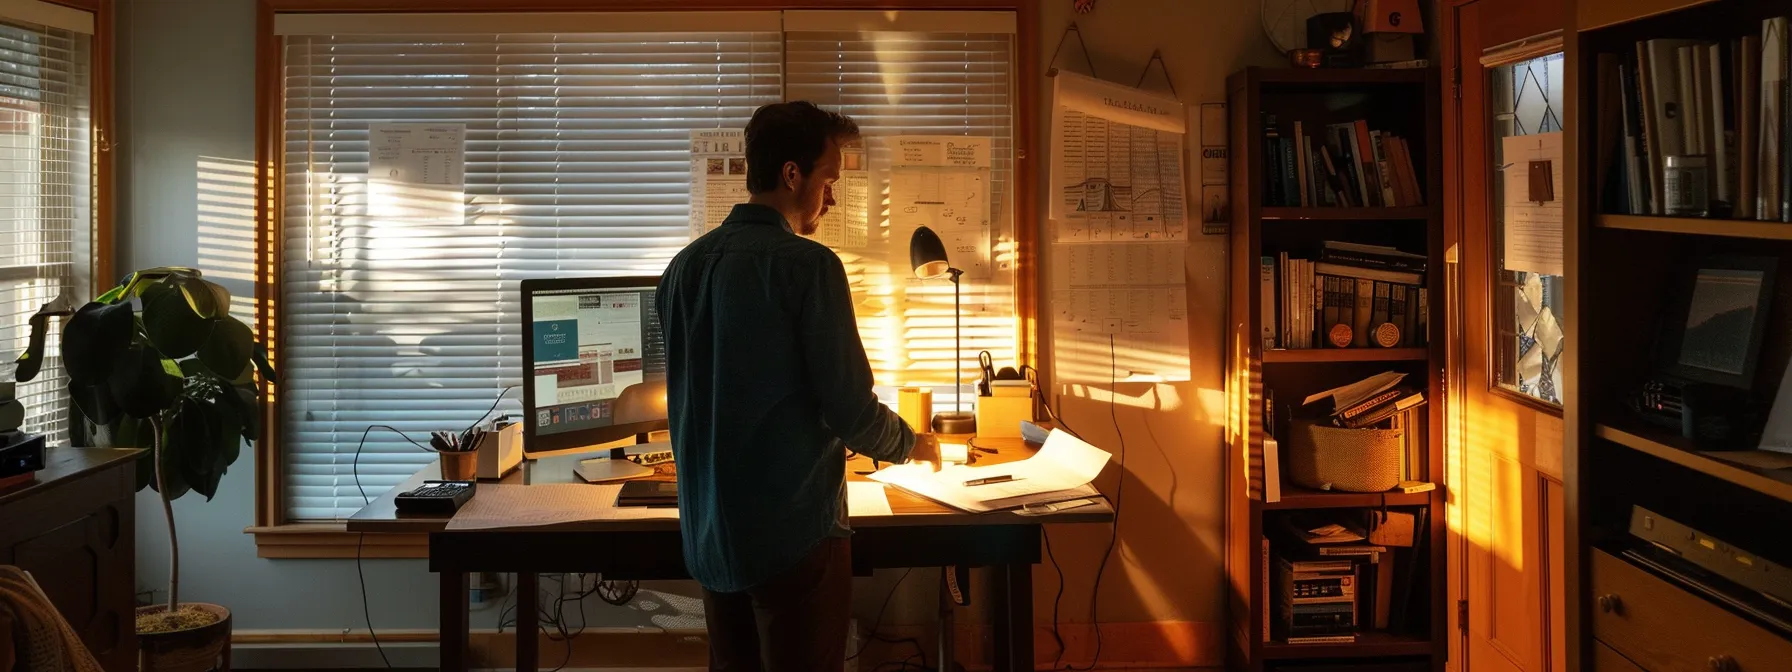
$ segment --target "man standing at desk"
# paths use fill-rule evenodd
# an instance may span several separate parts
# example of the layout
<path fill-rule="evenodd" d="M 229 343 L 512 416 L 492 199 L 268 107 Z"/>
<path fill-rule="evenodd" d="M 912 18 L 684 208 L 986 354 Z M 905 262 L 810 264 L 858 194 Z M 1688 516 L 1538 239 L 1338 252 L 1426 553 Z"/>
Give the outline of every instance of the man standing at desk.
<path fill-rule="evenodd" d="M 850 611 L 851 557 L 844 490 L 846 448 L 885 462 L 938 458 L 932 438 L 921 439 L 874 396 L 871 370 L 859 336 L 843 264 L 831 250 L 796 233 L 812 234 L 833 200 L 830 187 L 841 175 L 841 146 L 859 133 L 853 120 L 802 101 L 767 105 L 756 111 L 746 128 L 748 203 L 735 206 L 725 223 L 689 244 L 666 268 L 656 299 L 669 354 L 668 407 L 679 478 L 679 502 L 685 561 L 691 574 L 703 585 L 712 670 L 783 672 L 842 670 Z"/>

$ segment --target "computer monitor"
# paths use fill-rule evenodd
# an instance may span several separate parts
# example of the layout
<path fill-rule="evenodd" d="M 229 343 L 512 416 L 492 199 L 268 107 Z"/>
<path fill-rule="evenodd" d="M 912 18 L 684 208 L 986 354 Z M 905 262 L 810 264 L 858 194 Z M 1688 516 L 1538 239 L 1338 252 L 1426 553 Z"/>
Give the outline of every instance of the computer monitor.
<path fill-rule="evenodd" d="M 524 457 L 530 459 L 581 451 L 632 437 L 644 443 L 649 432 L 668 429 L 666 405 L 667 354 L 654 302 L 658 277 L 614 277 L 522 281 L 522 302 L 524 389 Z M 612 449 L 612 457 L 622 458 L 622 449 Z"/>

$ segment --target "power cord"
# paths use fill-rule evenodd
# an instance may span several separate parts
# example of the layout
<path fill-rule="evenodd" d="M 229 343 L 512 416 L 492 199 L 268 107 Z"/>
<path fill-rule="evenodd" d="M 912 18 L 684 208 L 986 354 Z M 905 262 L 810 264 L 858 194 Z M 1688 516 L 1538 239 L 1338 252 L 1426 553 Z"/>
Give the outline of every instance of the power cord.
<path fill-rule="evenodd" d="M 393 669 L 390 662 L 371 622 L 370 604 L 367 596 L 363 562 L 365 533 L 359 533 L 357 537 L 356 566 L 364 619 L 371 639 L 386 669 Z M 422 450 L 431 449 L 413 440 L 403 432 L 388 425 L 369 425 L 361 436 L 351 462 L 351 472 L 364 506 L 370 502 L 359 475 L 358 462 L 363 451 L 366 439 L 374 429 L 383 429 L 389 431 Z M 474 428 L 493 412 L 507 394 L 518 386 L 512 385 L 502 389 L 490 409 L 471 425 L 469 429 Z"/>
<path fill-rule="evenodd" d="M 871 639 L 876 638 L 876 634 L 887 611 L 889 605 L 895 593 L 911 572 L 913 567 L 905 570 L 888 591 L 870 631 L 872 636 L 867 638 L 860 646 L 847 660 L 854 660 L 860 657 L 868 647 Z M 919 642 L 915 644 L 919 649 Z"/>

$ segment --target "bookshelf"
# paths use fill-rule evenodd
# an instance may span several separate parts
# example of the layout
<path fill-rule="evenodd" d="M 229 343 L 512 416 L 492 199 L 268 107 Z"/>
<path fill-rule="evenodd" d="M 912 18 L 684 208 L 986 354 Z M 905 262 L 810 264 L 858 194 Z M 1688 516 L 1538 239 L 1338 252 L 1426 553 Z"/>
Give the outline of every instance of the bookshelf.
<path fill-rule="evenodd" d="M 1241 672 L 1264 672 L 1315 663 L 1414 665 L 1441 672 L 1447 654 L 1443 488 L 1421 493 L 1350 493 L 1302 488 L 1283 476 L 1279 501 L 1264 501 L 1261 482 L 1265 399 L 1273 394 L 1282 413 L 1306 395 L 1388 370 L 1408 373 L 1405 383 L 1425 392 L 1428 402 L 1417 440 L 1423 444 L 1414 476 L 1439 484 L 1443 475 L 1441 396 L 1443 361 L 1443 242 L 1441 198 L 1441 95 L 1436 70 L 1310 70 L 1248 68 L 1229 77 L 1232 159 L 1231 287 L 1228 368 L 1229 425 L 1226 476 L 1229 668 Z M 1265 536 L 1284 515 L 1349 513 L 1383 508 L 1426 515 L 1421 547 L 1395 549 L 1403 579 L 1410 572 L 1412 598 L 1400 628 L 1362 628 L 1354 642 L 1333 644 L 1289 643 L 1267 621 Z M 1313 255 L 1326 240 L 1380 246 L 1422 257 L 1424 268 L 1417 285 L 1428 290 L 1430 318 L 1423 330 L 1403 329 L 1401 347 L 1281 347 L 1279 326 L 1272 326 L 1277 342 L 1265 346 L 1262 327 L 1282 319 L 1276 292 L 1266 306 L 1260 282 L 1262 257 L 1283 253 Z M 1364 120 L 1369 127 L 1404 139 L 1421 200 L 1388 207 L 1267 205 L 1269 158 L 1264 139 L 1265 114 L 1275 115 L 1278 128 L 1292 130 L 1296 120 L 1317 147 L 1327 125 Z"/>
<path fill-rule="evenodd" d="M 1740 157 L 1726 189 L 1734 202 L 1706 217 L 1668 216 L 1653 207 L 1637 209 L 1626 170 L 1626 145 L 1656 153 L 1655 140 L 1629 144 L 1628 99 L 1645 109 L 1651 101 L 1616 74 L 1637 68 L 1639 50 L 1652 59 L 1649 44 L 1716 45 L 1719 86 L 1689 88 L 1727 105 L 1723 114 L 1703 117 L 1736 138 L 1724 152 L 1746 147 L 1742 108 L 1746 35 L 1759 43 L 1764 19 L 1792 15 L 1792 5 L 1744 0 L 1576 0 L 1577 31 L 1566 38 L 1569 89 L 1575 103 L 1569 118 L 1569 222 L 1565 229 L 1570 364 L 1565 371 L 1564 503 L 1566 514 L 1566 633 L 1570 668 L 1604 670 L 1617 655 L 1636 662 L 1634 669 L 1670 669 L 1665 660 L 1693 659 L 1697 643 L 1728 634 L 1711 619 L 1689 617 L 1671 627 L 1640 628 L 1621 638 L 1599 624 L 1610 618 L 1595 599 L 1611 586 L 1613 566 L 1647 567 L 1622 553 L 1648 547 L 1629 533 L 1633 507 L 1641 507 L 1779 563 L 1792 563 L 1792 543 L 1759 521 L 1792 519 L 1792 455 L 1753 450 L 1792 357 L 1792 221 L 1763 221 L 1761 204 L 1746 212 Z M 1735 439 L 1698 441 L 1641 418 L 1624 403 L 1645 382 L 1657 376 L 1665 359 L 1657 350 L 1665 327 L 1685 319 L 1686 304 L 1675 301 L 1693 264 L 1709 257 L 1770 258 L 1779 271 L 1765 303 L 1767 322 L 1750 388 L 1724 408 L 1754 410 L 1754 417 L 1741 417 Z M 1651 595 L 1624 595 L 1640 612 L 1679 599 L 1737 611 L 1739 603 L 1713 597 L 1688 577 L 1657 574 L 1660 586 Z M 1785 658 L 1765 663 L 1740 651 L 1734 654 L 1739 669 L 1772 668 Z M 1776 630 L 1769 636 L 1792 641 L 1792 634 Z M 1768 158 L 1756 154 L 1757 177 Z"/>

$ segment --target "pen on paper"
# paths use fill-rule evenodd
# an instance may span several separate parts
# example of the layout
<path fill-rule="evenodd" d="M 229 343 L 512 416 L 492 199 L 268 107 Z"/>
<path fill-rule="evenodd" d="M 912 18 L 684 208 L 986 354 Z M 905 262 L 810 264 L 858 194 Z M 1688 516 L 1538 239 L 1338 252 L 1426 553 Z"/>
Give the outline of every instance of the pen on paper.
<path fill-rule="evenodd" d="M 1011 475 L 1002 475 L 969 480 L 964 482 L 963 486 L 968 487 L 1022 480 Z"/>

